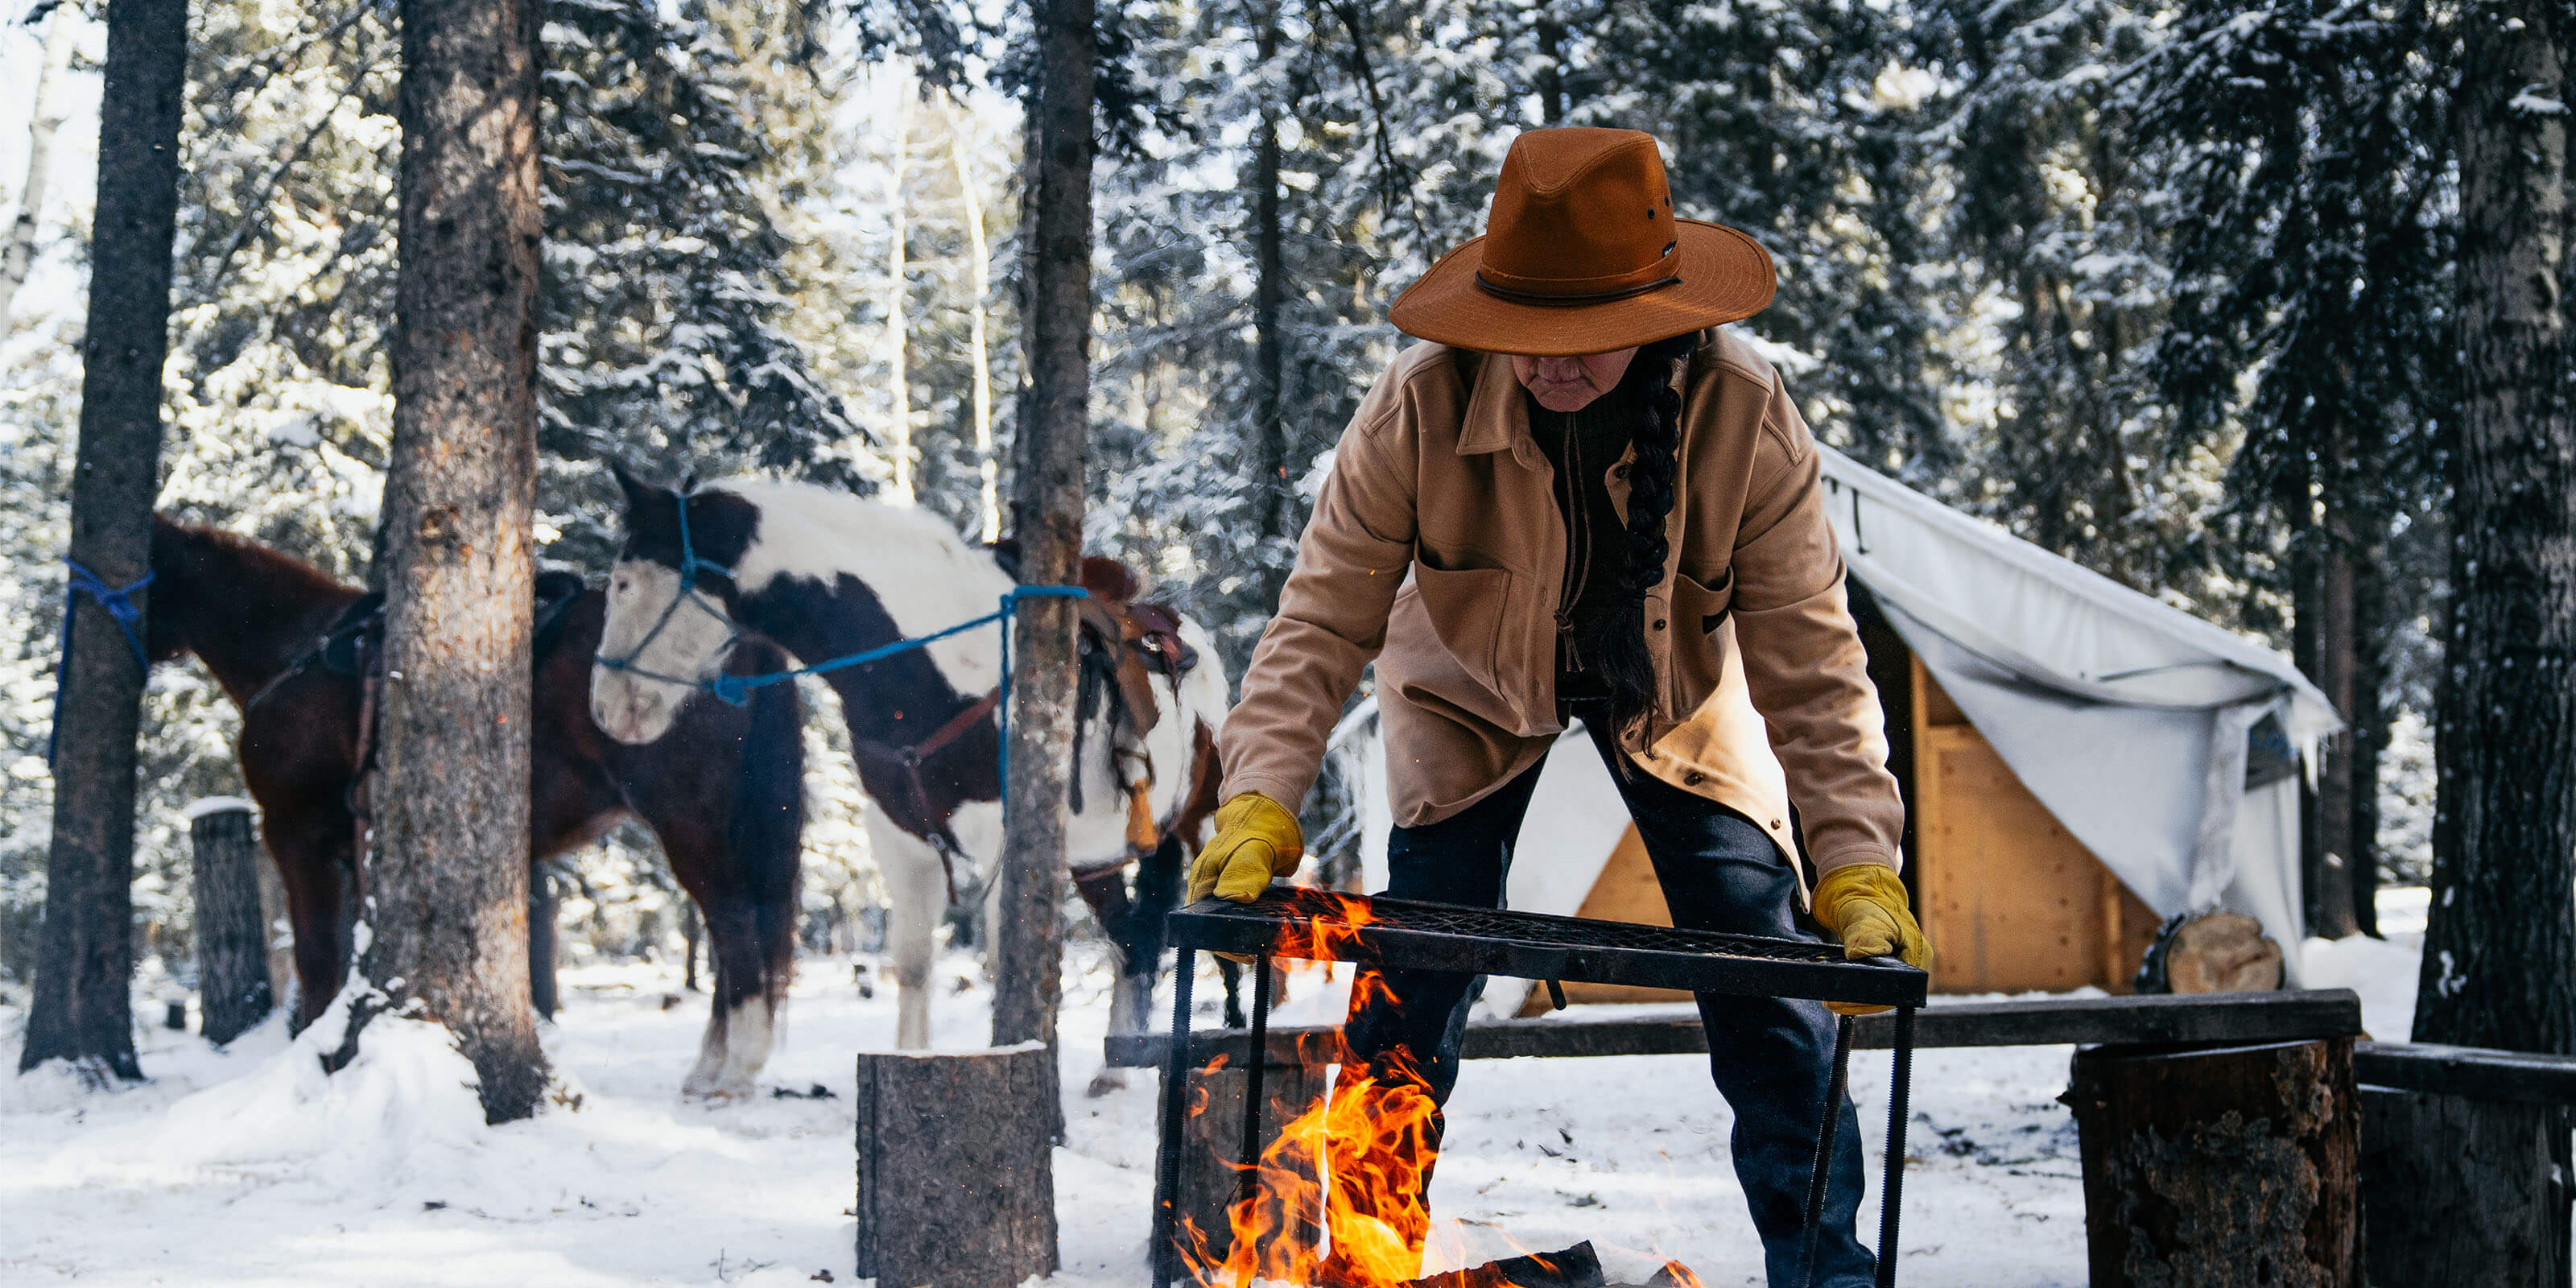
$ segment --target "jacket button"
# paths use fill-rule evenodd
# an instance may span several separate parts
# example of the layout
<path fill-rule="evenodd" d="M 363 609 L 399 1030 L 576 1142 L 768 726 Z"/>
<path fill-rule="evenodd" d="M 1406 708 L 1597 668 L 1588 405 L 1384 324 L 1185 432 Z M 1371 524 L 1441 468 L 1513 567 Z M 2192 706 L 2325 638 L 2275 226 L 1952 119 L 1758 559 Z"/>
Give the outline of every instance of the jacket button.
<path fill-rule="evenodd" d="M 1705 775 L 1697 771 L 1691 771 L 1685 775 L 1685 784 L 1694 786 L 1699 785 L 1705 781 Z"/>
<path fill-rule="evenodd" d="M 1614 478 L 1624 479 L 1628 477 L 1630 472 L 1630 467 L 1624 463 L 1613 467 L 1611 473 Z"/>
<path fill-rule="evenodd" d="M 1774 830 L 1780 830 L 1783 826 L 1783 822 L 1778 819 L 1772 819 L 1769 825 Z"/>
<path fill-rule="evenodd" d="M 1666 621 L 1662 619 L 1658 619 L 1653 624 L 1653 629 L 1657 631 L 1662 631 L 1666 629 Z"/>

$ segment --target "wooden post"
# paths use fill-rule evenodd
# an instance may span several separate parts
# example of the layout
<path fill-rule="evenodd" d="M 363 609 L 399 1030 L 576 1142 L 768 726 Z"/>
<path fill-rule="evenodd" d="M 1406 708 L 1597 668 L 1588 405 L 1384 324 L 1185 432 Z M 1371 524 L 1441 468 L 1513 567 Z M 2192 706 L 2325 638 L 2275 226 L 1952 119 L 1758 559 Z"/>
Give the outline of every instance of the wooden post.
<path fill-rule="evenodd" d="M 555 1016 L 559 1002 L 559 894 L 552 873 L 541 863 L 531 866 L 529 874 L 528 927 L 528 954 L 532 1008 L 538 1015 L 550 1020 Z"/>
<path fill-rule="evenodd" d="M 263 861 L 253 827 L 250 803 L 236 798 L 221 798 L 200 802 L 189 811 L 196 953 L 199 981 L 201 1034 L 221 1046 L 261 1022 L 276 1005 L 268 969 L 268 931 L 261 907 L 258 871 Z"/>
<path fill-rule="evenodd" d="M 2362 1095 L 2361 1192 L 2369 1281 L 2373 1288 L 2463 1288 L 2471 1283 L 2564 1288 L 2570 1284 L 2569 1111 L 2555 1104 L 2522 1103 L 2365 1086 Z"/>
<path fill-rule="evenodd" d="M 1056 1099 L 1057 1077 L 1053 1053 L 1041 1042 L 988 1051 L 872 1053 L 858 1055 L 856 1097 L 857 1193 L 856 1276 L 903 1288 L 1012 1288 L 1057 1269 L 1049 1104 Z"/>
<path fill-rule="evenodd" d="M 2186 1049 L 2092 1048 L 2077 1052 L 2069 1095 L 2081 1136 L 2091 1281 L 2095 1288 L 2189 1284 L 2199 1288 L 2254 1288 L 2288 1284 L 2340 1288 L 2361 1284 L 2358 1195 L 2359 1127 L 2350 1038 Z"/>
<path fill-rule="evenodd" d="M 1250 1071 L 1239 1066 L 1193 1071 L 1186 1103 L 1191 1107 L 1182 1154 L 1177 1206 L 1180 1218 L 1196 1230 L 1199 1238 L 1181 1237 L 1185 1250 L 1212 1260 L 1226 1257 L 1232 1243 L 1228 1212 L 1239 1192 L 1242 1112 Z M 1319 1064 L 1284 1064 L 1265 1068 L 1263 1140 L 1276 1140 L 1282 1126 L 1309 1111 L 1325 1097 L 1327 1068 Z M 1310 1248 L 1321 1243 L 1322 1217 L 1319 1205 L 1276 1236 L 1276 1241 Z M 1315 1180 L 1311 1166 L 1302 1169 L 1310 1185 Z M 1320 1200 L 1320 1188 L 1309 1191 Z"/>
<path fill-rule="evenodd" d="M 267 857 L 263 846 L 262 858 L 253 866 L 258 883 L 263 943 L 272 996 L 278 1005 L 293 1006 L 299 985 L 295 971 L 291 917 L 282 879 L 274 861 Z"/>

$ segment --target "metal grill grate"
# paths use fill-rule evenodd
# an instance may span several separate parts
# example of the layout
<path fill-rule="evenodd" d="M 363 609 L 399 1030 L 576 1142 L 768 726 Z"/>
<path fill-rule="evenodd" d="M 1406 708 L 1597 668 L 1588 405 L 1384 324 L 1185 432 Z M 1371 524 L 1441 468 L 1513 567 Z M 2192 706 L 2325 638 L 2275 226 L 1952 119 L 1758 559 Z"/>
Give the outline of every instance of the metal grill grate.
<path fill-rule="evenodd" d="M 1297 889 L 1272 891 L 1250 905 L 1208 899 L 1171 913 L 1168 924 L 1175 942 L 1192 948 L 1533 978 L 1684 989 L 1692 991 L 1911 1006 L 1923 1003 L 1927 981 L 1925 973 L 1889 960 L 1849 961 L 1835 945 L 1527 913 Z"/>

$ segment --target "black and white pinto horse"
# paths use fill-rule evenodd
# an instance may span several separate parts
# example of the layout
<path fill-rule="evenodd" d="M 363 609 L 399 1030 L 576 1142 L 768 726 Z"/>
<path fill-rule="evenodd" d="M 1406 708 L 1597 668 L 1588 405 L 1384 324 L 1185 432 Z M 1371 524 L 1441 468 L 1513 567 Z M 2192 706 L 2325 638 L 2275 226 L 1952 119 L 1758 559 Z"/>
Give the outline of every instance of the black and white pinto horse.
<path fill-rule="evenodd" d="M 753 636 L 775 644 L 808 666 L 938 632 L 992 612 L 1015 583 L 993 549 L 971 545 L 937 515 L 801 483 L 743 478 L 704 485 L 684 496 L 619 472 L 628 537 L 611 574 L 608 611 L 592 679 L 593 718 L 609 736 L 631 744 L 660 738 L 696 686 L 720 672 L 735 641 Z M 955 890 L 994 868 L 1001 842 L 995 708 L 1003 655 L 999 629 L 988 625 L 825 675 L 840 698 L 867 804 L 865 823 L 890 904 L 887 948 L 898 989 L 898 1047 L 927 1047 L 935 931 Z M 1083 664 L 1103 677 L 1078 702 L 1072 786 L 1065 808 L 1068 867 L 1125 954 L 1112 1012 L 1112 1030 L 1139 1028 L 1151 997 L 1162 915 L 1188 856 L 1205 841 L 1216 773 L 1213 736 L 1229 705 L 1228 682 L 1211 641 L 1197 624 L 1175 620 L 1177 640 L 1200 661 L 1167 665 L 1148 691 L 1158 711 L 1137 712 L 1136 691 L 1109 674 L 1134 660 L 1127 645 L 1086 626 Z M 1133 900 L 1120 880 L 1099 878 L 1144 859 Z"/>

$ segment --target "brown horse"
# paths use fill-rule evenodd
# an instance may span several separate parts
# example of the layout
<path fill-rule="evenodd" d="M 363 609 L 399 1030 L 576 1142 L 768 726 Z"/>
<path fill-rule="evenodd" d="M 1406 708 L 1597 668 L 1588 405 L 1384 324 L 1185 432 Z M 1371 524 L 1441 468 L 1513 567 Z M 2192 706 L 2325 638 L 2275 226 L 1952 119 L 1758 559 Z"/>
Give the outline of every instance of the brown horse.
<path fill-rule="evenodd" d="M 589 671 L 605 614 L 604 597 L 567 574 L 541 576 L 532 711 L 530 863 L 588 844 L 625 817 L 638 818 L 656 833 L 673 874 L 702 911 L 715 970 L 712 1012 L 697 1063 L 682 1088 L 690 1095 L 745 1096 L 766 1056 L 791 969 L 803 814 L 801 704 L 792 685 L 765 688 L 741 709 L 708 699 L 689 703 L 664 737 L 643 745 L 620 744 L 599 733 L 588 710 Z M 157 518 L 146 644 L 155 662 L 194 652 L 241 711 L 240 766 L 287 893 L 299 990 L 296 1026 L 317 1018 L 343 985 L 359 883 L 352 788 L 361 762 L 362 681 L 341 653 L 369 628 L 371 598 L 292 557 L 230 533 Z M 774 650 L 752 645 L 736 661 L 746 671 L 778 670 L 786 661 Z"/>

